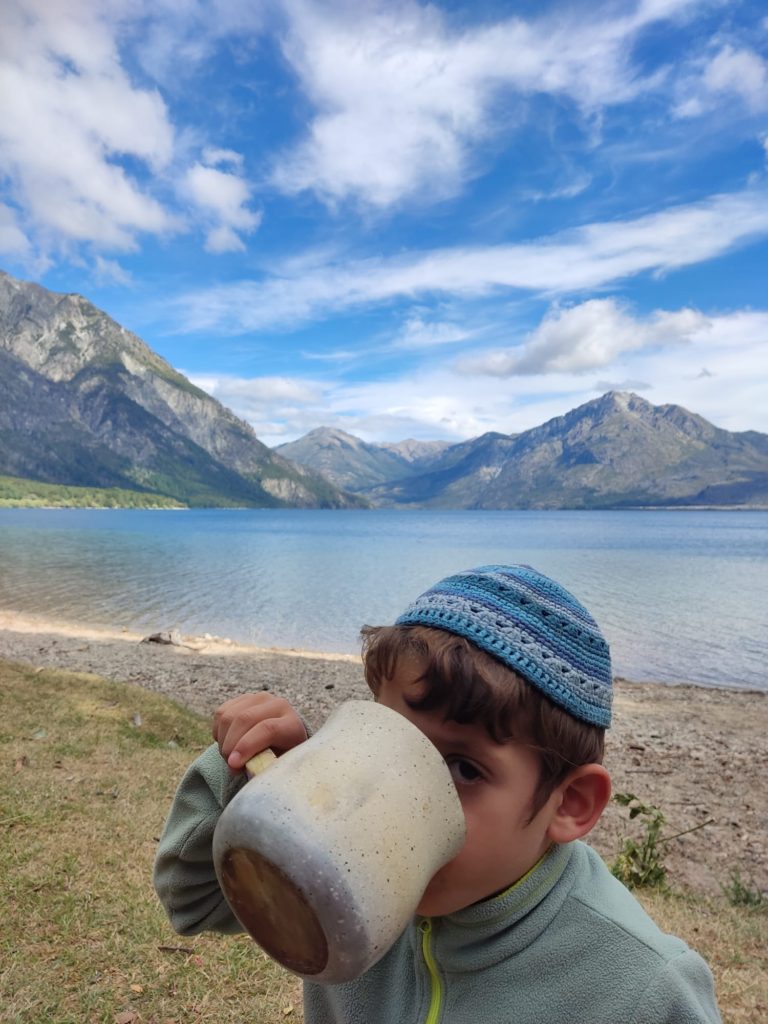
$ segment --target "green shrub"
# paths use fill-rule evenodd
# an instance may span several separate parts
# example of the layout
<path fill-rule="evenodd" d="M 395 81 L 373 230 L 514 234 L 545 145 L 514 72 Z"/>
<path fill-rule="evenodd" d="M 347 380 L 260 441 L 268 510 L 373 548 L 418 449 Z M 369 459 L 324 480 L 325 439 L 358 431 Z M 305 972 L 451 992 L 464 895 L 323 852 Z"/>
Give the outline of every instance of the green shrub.
<path fill-rule="evenodd" d="M 628 808 L 630 821 L 640 817 L 644 828 L 644 835 L 639 841 L 631 838 L 625 839 L 616 859 L 611 866 L 612 873 L 629 888 L 654 887 L 663 889 L 666 885 L 666 870 L 663 863 L 663 857 L 661 831 L 665 821 L 664 813 L 656 806 L 643 804 L 633 793 L 616 793 L 612 799 L 620 805 Z"/>

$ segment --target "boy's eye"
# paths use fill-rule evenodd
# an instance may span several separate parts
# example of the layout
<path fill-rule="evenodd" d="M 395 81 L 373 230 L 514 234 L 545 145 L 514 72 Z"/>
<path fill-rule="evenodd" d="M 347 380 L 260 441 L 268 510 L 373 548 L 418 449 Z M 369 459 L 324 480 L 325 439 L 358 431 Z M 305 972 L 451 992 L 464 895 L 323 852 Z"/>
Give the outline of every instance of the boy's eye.
<path fill-rule="evenodd" d="M 471 784 L 479 781 L 482 777 L 480 770 L 471 762 L 463 758 L 457 757 L 453 758 L 447 758 L 446 762 L 455 784 Z"/>

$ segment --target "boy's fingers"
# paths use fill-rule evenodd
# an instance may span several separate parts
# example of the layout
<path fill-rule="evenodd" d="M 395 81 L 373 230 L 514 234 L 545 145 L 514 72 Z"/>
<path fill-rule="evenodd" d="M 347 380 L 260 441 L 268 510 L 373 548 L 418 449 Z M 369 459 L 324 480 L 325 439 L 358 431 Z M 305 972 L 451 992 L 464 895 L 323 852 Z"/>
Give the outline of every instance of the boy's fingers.
<path fill-rule="evenodd" d="M 246 693 L 227 701 L 215 710 L 213 717 L 212 730 L 214 738 L 219 742 L 224 737 L 235 722 L 244 716 L 266 717 L 269 713 L 266 708 L 267 705 L 278 699 L 268 692 L 260 692 L 258 693 Z"/>
<path fill-rule="evenodd" d="M 253 756 L 270 747 L 278 754 L 282 753 L 306 739 L 306 732 L 302 723 L 295 714 L 291 717 L 288 716 L 263 720 L 241 735 L 230 745 L 228 740 L 222 753 L 225 757 L 230 768 L 234 771 L 239 771 Z"/>
<path fill-rule="evenodd" d="M 287 702 L 268 693 L 246 694 L 225 703 L 214 714 L 212 728 L 213 735 L 223 752 L 226 743 L 231 751 L 240 736 L 262 720 L 274 717 L 282 712 L 284 703 L 288 708 Z"/>
<path fill-rule="evenodd" d="M 249 759 L 270 746 L 278 755 L 307 739 L 304 725 L 289 702 L 268 692 L 261 692 L 245 694 L 226 702 L 218 708 L 213 717 L 212 731 L 222 756 L 233 771 L 239 771 Z"/>

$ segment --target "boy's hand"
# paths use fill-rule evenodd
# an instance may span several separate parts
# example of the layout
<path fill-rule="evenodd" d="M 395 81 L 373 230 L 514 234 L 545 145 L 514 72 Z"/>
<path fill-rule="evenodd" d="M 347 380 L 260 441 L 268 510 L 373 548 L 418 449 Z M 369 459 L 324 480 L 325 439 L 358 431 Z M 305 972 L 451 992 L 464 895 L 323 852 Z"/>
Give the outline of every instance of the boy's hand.
<path fill-rule="evenodd" d="M 221 754 L 233 772 L 240 771 L 248 760 L 269 747 L 278 755 L 296 746 L 307 739 L 307 733 L 303 723 L 289 702 L 266 691 L 241 695 L 222 704 L 214 713 L 212 730 Z"/>

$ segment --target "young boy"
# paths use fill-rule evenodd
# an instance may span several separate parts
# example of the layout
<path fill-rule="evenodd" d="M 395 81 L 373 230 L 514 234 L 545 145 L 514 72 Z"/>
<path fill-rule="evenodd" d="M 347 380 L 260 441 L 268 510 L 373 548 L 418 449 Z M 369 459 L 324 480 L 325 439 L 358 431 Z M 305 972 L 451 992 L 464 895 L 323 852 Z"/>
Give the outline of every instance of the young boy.
<path fill-rule="evenodd" d="M 404 715 L 428 736 L 449 764 L 466 816 L 467 838 L 460 852 L 429 882 L 412 923 L 385 956 L 358 980 L 333 987 L 305 983 L 305 1020 L 310 1024 L 676 1024 L 711 1024 L 719 1021 L 710 973 L 703 960 L 678 939 L 663 934 L 590 848 L 579 841 L 597 822 L 610 796 L 610 779 L 602 763 L 604 729 L 610 721 L 612 679 L 608 647 L 591 615 L 563 587 L 527 566 L 486 566 L 447 577 L 418 598 L 391 627 L 363 629 L 365 676 L 376 700 Z M 211 839 L 219 813 L 243 783 L 241 768 L 250 757 L 269 746 L 279 754 L 307 739 L 303 722 L 287 702 L 265 693 L 237 697 L 216 711 L 213 730 L 217 742 L 192 765 L 181 784 L 160 843 L 155 872 L 155 886 L 175 928 L 182 933 L 240 930 L 219 889 L 212 863 Z"/>

